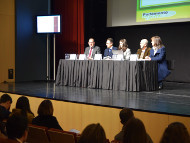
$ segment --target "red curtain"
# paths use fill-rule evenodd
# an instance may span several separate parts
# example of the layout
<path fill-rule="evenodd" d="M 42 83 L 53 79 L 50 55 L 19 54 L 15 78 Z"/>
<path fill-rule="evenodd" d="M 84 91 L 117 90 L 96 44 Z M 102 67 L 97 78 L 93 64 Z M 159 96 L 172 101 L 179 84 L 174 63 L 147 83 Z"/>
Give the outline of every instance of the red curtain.
<path fill-rule="evenodd" d="M 65 55 L 65 53 L 73 53 L 77 54 L 84 53 L 84 0 L 53 0 L 52 3 L 52 9 L 53 7 L 52 13 L 55 14 L 61 14 L 62 16 L 62 34 L 59 35 L 58 33 L 56 36 L 56 68 L 59 60 L 59 59 L 63 59 Z"/>

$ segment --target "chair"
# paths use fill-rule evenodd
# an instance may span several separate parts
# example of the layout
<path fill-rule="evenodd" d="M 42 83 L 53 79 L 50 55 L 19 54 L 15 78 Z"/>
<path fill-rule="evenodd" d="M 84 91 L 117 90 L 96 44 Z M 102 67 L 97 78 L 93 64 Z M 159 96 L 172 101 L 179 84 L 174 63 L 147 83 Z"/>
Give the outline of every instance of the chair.
<path fill-rule="evenodd" d="M 17 141 L 9 139 L 1 138 L 0 136 L 0 143 L 17 143 Z"/>
<path fill-rule="evenodd" d="M 49 139 L 46 132 L 48 128 L 46 127 L 39 126 L 33 125 L 29 125 L 29 130 L 28 135 L 27 142 L 32 143 L 49 143 Z"/>
<path fill-rule="evenodd" d="M 175 68 L 175 60 L 167 60 L 168 69 L 170 70 L 174 70 Z"/>
<path fill-rule="evenodd" d="M 111 143 L 123 143 L 121 141 L 113 140 L 112 139 Z"/>
<path fill-rule="evenodd" d="M 47 133 L 49 137 L 50 141 L 50 143 L 77 143 L 76 133 L 65 131 L 60 130 L 56 129 L 50 129 L 46 131 L 48 132 Z"/>
<path fill-rule="evenodd" d="M 79 139 L 80 139 L 81 135 L 77 134 L 76 138 L 76 142 L 78 143 Z"/>

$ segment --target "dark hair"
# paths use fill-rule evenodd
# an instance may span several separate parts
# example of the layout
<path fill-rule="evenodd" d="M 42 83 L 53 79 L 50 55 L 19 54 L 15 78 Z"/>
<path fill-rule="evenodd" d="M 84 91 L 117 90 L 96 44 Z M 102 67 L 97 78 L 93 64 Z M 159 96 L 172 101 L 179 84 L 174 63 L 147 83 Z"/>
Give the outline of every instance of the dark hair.
<path fill-rule="evenodd" d="M 118 41 L 123 43 L 123 47 L 120 46 L 120 43 L 119 44 L 118 50 L 119 48 L 119 50 L 123 50 L 125 52 L 128 47 L 128 45 L 126 39 L 120 39 L 122 40 Z"/>
<path fill-rule="evenodd" d="M 105 132 L 102 126 L 98 123 L 96 124 L 91 124 L 86 127 L 83 131 L 79 140 L 79 143 L 106 143 L 106 137 Z"/>
<path fill-rule="evenodd" d="M 24 134 L 28 127 L 28 125 L 27 118 L 23 116 L 19 115 L 12 115 L 12 116 L 8 118 L 6 126 L 8 138 L 12 139 L 21 138 Z"/>
<path fill-rule="evenodd" d="M 144 124 L 143 123 L 140 119 L 135 118 L 131 118 L 127 123 L 125 127 L 124 126 L 124 130 L 123 143 L 147 143 L 148 139 Z"/>
<path fill-rule="evenodd" d="M 132 118 L 133 116 L 134 118 L 134 114 L 133 111 L 129 108 L 123 108 L 120 112 L 119 117 L 120 115 L 121 122 L 122 124 L 126 124 L 128 120 Z"/>
<path fill-rule="evenodd" d="M 0 103 L 4 103 L 8 101 L 10 101 L 11 104 L 12 102 L 12 97 L 11 99 L 10 95 L 6 94 L 3 94 L 0 99 Z"/>
<path fill-rule="evenodd" d="M 113 44 L 113 39 L 112 38 L 108 38 L 107 41 L 111 41 L 109 42 Z"/>
<path fill-rule="evenodd" d="M 185 143 L 190 143 L 190 137 L 186 127 L 184 126 L 185 125 L 179 122 L 173 122 L 175 123 L 171 123 L 165 130 L 161 139 L 160 143 L 180 143 L 178 142 Z"/>
<path fill-rule="evenodd" d="M 53 106 L 51 101 L 49 100 L 44 100 L 44 102 L 43 100 L 39 106 L 38 111 L 39 116 L 40 115 L 53 115 Z"/>
<path fill-rule="evenodd" d="M 16 109 L 21 109 L 21 111 L 22 115 L 27 116 L 27 112 L 33 114 L 34 115 L 31 110 L 30 107 L 29 101 L 27 97 L 23 96 L 22 96 L 18 98 L 16 105 Z"/>
<path fill-rule="evenodd" d="M 153 36 L 151 39 L 151 41 L 154 41 L 154 45 L 152 46 L 158 47 L 158 49 L 162 48 L 164 46 L 160 37 L 158 36 Z"/>

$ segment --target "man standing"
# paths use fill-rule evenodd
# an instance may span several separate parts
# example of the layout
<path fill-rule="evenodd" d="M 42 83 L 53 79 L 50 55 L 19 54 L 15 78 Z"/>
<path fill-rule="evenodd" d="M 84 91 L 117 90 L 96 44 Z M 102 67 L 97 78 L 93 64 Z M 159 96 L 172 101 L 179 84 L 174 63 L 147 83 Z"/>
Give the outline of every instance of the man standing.
<path fill-rule="evenodd" d="M 95 42 L 93 38 L 90 38 L 88 44 L 90 46 L 85 48 L 85 53 L 84 54 L 86 55 L 87 59 L 93 59 L 96 53 L 97 54 L 101 54 L 100 47 L 96 46 L 95 47 Z"/>
<path fill-rule="evenodd" d="M 150 52 L 151 48 L 148 48 L 148 40 L 146 39 L 142 39 L 140 43 L 140 46 L 141 48 L 137 50 L 138 58 L 141 59 L 145 59 L 145 57 L 150 55 Z"/>
<path fill-rule="evenodd" d="M 108 47 L 104 50 L 104 57 L 107 57 L 108 56 L 112 58 L 112 54 L 113 56 L 112 50 L 117 50 L 117 48 L 115 47 L 113 47 L 113 39 L 112 38 L 108 38 L 106 42 L 106 46 Z"/>

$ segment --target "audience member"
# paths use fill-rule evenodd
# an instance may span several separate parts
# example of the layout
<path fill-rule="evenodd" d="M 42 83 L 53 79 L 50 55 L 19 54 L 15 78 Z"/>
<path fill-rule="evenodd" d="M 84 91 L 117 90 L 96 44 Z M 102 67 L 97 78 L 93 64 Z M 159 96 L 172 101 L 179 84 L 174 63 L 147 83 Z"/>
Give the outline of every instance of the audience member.
<path fill-rule="evenodd" d="M 8 118 L 10 114 L 10 107 L 12 102 L 12 98 L 7 94 L 3 94 L 0 99 L 0 130 L 1 136 L 5 136 L 6 134 L 5 123 Z"/>
<path fill-rule="evenodd" d="M 51 101 L 49 100 L 44 100 L 44 102 L 43 100 L 39 106 L 38 111 L 38 116 L 36 117 L 32 120 L 32 124 L 40 126 L 44 126 L 49 128 L 53 128 L 62 130 L 62 129 L 57 120 L 56 117 L 53 116 L 53 106 Z"/>
<path fill-rule="evenodd" d="M 102 126 L 98 123 L 96 124 L 91 124 L 86 127 L 83 131 L 80 138 L 78 143 L 106 143 L 106 135 L 104 130 Z"/>
<path fill-rule="evenodd" d="M 12 110 L 12 114 L 11 112 L 10 116 L 14 114 L 20 114 L 24 116 L 28 119 L 28 123 L 32 123 L 32 121 L 34 117 L 34 115 L 30 108 L 30 106 L 28 98 L 24 96 L 20 97 L 19 97 L 16 104 L 16 108 Z"/>
<path fill-rule="evenodd" d="M 138 58 L 141 59 L 145 59 L 145 57 L 150 55 L 150 50 L 152 49 L 148 47 L 148 40 L 146 39 L 142 39 L 140 43 L 140 49 L 137 50 Z"/>
<path fill-rule="evenodd" d="M 84 54 L 85 54 L 88 59 L 93 59 L 96 53 L 97 54 L 101 54 L 101 52 L 100 47 L 96 46 L 95 45 L 95 40 L 92 38 L 90 38 L 88 43 L 89 47 L 86 47 L 85 50 Z"/>
<path fill-rule="evenodd" d="M 122 39 L 119 41 L 119 45 L 118 50 L 122 50 L 123 51 L 124 59 L 129 60 L 130 59 L 131 51 L 128 47 L 128 45 L 126 39 Z"/>
<path fill-rule="evenodd" d="M 28 125 L 27 118 L 23 116 L 16 114 L 18 115 L 12 115 L 7 121 L 6 127 L 7 131 L 8 139 L 2 139 L 1 137 L 0 142 L 3 143 L 24 143 L 26 141 L 28 133 Z"/>
<path fill-rule="evenodd" d="M 190 137 L 186 127 L 184 126 L 185 125 L 179 122 L 173 122 L 175 123 L 171 123 L 165 130 L 161 139 L 160 143 L 190 143 Z"/>
<path fill-rule="evenodd" d="M 152 143 L 152 141 L 150 137 L 147 133 L 145 127 L 143 123 L 140 119 L 135 118 L 131 118 L 126 124 L 124 128 L 124 130 L 123 143 Z"/>
<path fill-rule="evenodd" d="M 107 57 L 108 56 L 112 58 L 112 54 L 113 56 L 112 50 L 117 50 L 117 48 L 115 47 L 113 47 L 113 39 L 112 38 L 108 38 L 106 42 L 106 46 L 108 47 L 104 50 L 104 57 Z"/>
<path fill-rule="evenodd" d="M 150 53 L 149 57 L 145 57 L 145 58 L 150 60 L 157 61 L 158 63 L 158 79 L 159 89 L 162 89 L 163 88 L 163 84 L 162 82 L 170 73 L 170 71 L 168 70 L 166 58 L 166 51 L 165 47 L 162 42 L 161 38 L 159 36 L 155 36 L 151 38 L 151 42 L 153 47 L 152 48 L 150 51 Z"/>
<path fill-rule="evenodd" d="M 121 122 L 123 126 L 121 131 L 116 135 L 114 139 L 118 141 L 122 141 L 124 133 L 124 126 L 126 125 L 127 121 L 133 117 L 134 117 L 133 111 L 131 109 L 127 108 L 123 108 L 120 112 L 119 117 L 120 115 L 120 121 L 121 119 L 120 123 Z"/>
<path fill-rule="evenodd" d="M 0 121 L 7 120 L 9 116 L 10 112 L 9 109 L 10 111 L 10 107 L 12 103 L 12 98 L 7 94 L 3 94 L 0 99 Z"/>

